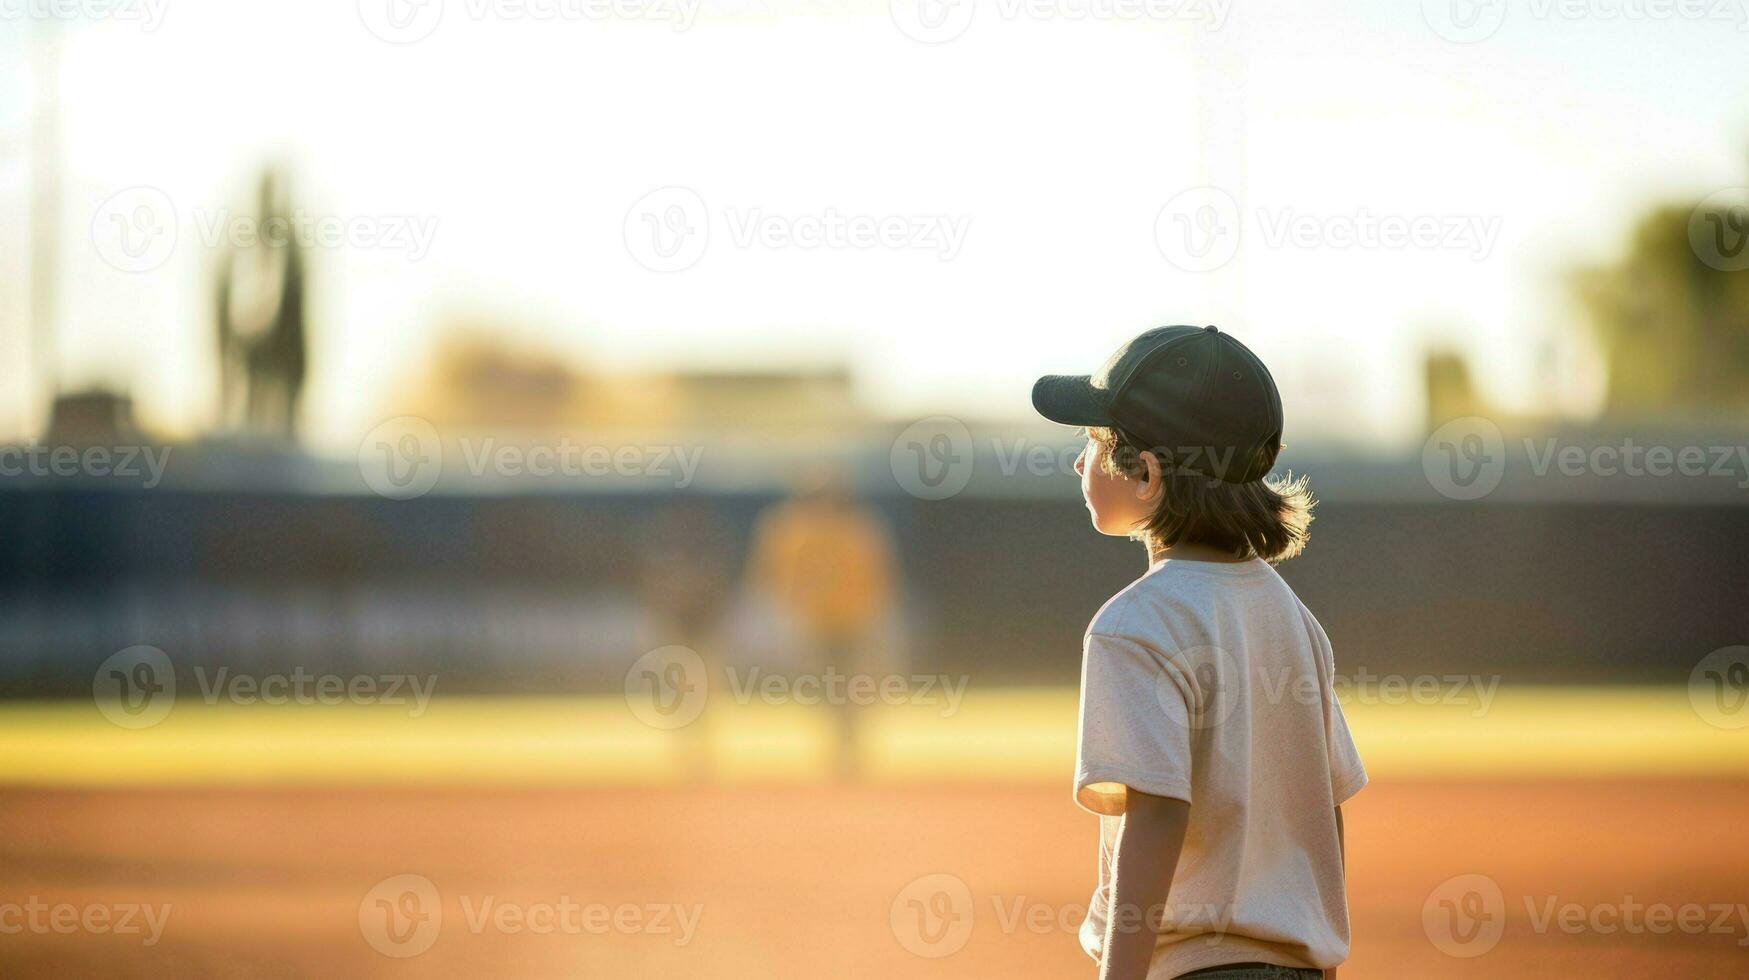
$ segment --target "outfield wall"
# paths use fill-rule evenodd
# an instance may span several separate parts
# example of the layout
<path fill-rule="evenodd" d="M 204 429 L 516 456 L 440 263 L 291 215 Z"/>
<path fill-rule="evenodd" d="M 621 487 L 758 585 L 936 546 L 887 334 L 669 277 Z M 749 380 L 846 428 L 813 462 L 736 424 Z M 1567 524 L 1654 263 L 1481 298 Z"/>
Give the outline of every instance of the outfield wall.
<path fill-rule="evenodd" d="M 136 643 L 162 647 L 181 665 L 204 663 L 270 672 L 299 666 L 342 673 L 399 670 L 442 672 L 446 690 L 553 692 L 612 689 L 637 654 L 678 638 L 646 612 L 641 597 L 654 523 L 678 505 L 717 531 L 684 544 L 719 574 L 723 608 L 731 607 L 751 525 L 773 496 L 757 493 L 440 495 L 399 502 L 356 495 L 156 490 L 150 493 L 59 487 L 0 491 L 0 691 L 11 696 L 88 694 L 92 670 L 109 654 Z M 1749 509 L 1708 504 L 1326 500 L 1318 509 L 1311 547 L 1281 569 L 1332 635 L 1341 669 L 1379 674 L 1487 674 L 1510 682 L 1685 683 L 1696 661 L 1719 647 L 1749 642 Z M 904 647 L 913 669 L 971 674 L 990 683 L 1074 683 L 1080 633 L 1101 602 L 1143 569 L 1136 545 L 1092 535 L 1078 500 L 964 495 L 932 503 L 892 493 L 872 501 L 892 526 L 904 573 Z"/>

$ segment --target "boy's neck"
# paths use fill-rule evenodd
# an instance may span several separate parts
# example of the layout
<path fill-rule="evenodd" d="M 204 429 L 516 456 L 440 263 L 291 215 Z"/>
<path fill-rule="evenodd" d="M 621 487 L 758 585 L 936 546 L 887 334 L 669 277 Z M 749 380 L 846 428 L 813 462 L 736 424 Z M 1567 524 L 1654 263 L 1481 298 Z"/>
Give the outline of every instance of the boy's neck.
<path fill-rule="evenodd" d="M 1250 557 L 1237 557 L 1229 551 L 1208 545 L 1194 542 L 1180 542 L 1171 546 L 1155 548 L 1150 546 L 1150 566 L 1170 560 L 1219 563 L 1231 564 L 1251 561 Z"/>

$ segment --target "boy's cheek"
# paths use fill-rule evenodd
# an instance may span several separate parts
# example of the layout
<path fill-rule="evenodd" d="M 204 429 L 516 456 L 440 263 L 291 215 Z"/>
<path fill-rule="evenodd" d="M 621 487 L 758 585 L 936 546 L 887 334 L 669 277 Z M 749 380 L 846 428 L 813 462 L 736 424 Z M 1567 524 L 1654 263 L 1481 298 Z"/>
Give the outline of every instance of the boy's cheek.
<path fill-rule="evenodd" d="M 1083 480 L 1084 495 L 1096 528 L 1107 533 L 1115 533 L 1113 529 L 1125 524 L 1124 518 L 1125 504 L 1120 487 L 1114 487 L 1112 478 L 1090 472 Z"/>

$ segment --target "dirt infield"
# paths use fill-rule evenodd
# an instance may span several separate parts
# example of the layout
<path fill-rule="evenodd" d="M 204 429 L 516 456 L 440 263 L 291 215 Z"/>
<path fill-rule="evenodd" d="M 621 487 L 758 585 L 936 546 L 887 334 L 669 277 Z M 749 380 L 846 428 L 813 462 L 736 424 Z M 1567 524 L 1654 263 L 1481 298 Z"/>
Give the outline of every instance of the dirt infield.
<path fill-rule="evenodd" d="M 1096 821 L 1073 808 L 1063 785 L 954 786 L 830 786 L 444 790 L 0 790 L 0 976 L 13 977 L 130 976 L 922 977 L 1092 977 L 1072 933 L 1092 882 Z M 1749 901 L 1749 850 L 1741 845 L 1749 782 L 1423 783 L 1379 780 L 1348 808 L 1355 951 L 1343 977 L 1719 977 L 1743 975 L 1749 929 L 1735 905 Z M 147 905 L 163 916 L 161 938 L 114 934 L 124 919 L 142 928 Z"/>

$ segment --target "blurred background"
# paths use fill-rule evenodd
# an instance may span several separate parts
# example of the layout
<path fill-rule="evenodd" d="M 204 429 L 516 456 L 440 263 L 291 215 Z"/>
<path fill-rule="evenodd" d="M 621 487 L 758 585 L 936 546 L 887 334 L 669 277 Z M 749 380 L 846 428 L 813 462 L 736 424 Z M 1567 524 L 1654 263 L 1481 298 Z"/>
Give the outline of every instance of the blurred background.
<path fill-rule="evenodd" d="M 1344 976 L 1734 976 L 1749 942 L 1749 860 L 1731 835 L 1749 793 L 1749 10 L 1740 3 L 1307 2 L 1288 9 L 1214 0 L 365 0 L 319 4 L 185 0 L 0 1 L 0 870 L 0 971 L 9 976 L 1091 976 L 1074 936 L 1094 881 L 1097 823 L 1069 801 L 1081 633 L 1102 602 L 1145 569 L 1142 549 L 1090 530 L 1072 469 L 1081 436 L 1032 417 L 1028 390 L 1038 374 L 1090 372 L 1123 340 L 1158 324 L 1220 324 L 1271 365 L 1289 420 L 1279 473 L 1307 474 L 1320 501 L 1309 550 L 1280 569 L 1332 636 L 1345 706 L 1374 783 L 1348 806 L 1354 950 Z"/>

